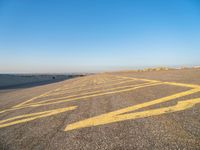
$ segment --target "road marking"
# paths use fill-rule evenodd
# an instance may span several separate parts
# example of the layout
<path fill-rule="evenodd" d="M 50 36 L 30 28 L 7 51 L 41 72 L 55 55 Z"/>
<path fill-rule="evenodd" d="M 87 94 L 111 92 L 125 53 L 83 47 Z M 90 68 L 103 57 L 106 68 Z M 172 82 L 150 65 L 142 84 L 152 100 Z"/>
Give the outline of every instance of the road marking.
<path fill-rule="evenodd" d="M 92 90 L 104 87 L 105 88 L 106 86 L 106 88 L 111 86 L 118 85 L 125 83 L 128 83 L 136 81 L 135 79 L 131 79 L 133 80 L 129 80 L 116 83 L 104 85 L 92 87 L 93 88 L 87 88 L 75 90 L 69 91 L 65 91 L 61 92 L 53 93 L 47 96 L 51 96 L 54 95 L 52 96 L 56 95 L 67 94 L 71 92 L 80 92 L 88 90 Z"/>
<path fill-rule="evenodd" d="M 179 93 L 169 96 L 165 97 L 155 100 L 136 105 L 131 106 L 126 108 L 111 112 L 94 117 L 84 120 L 70 124 L 63 130 L 68 131 L 82 128 L 95 126 L 118 122 L 133 119 L 147 117 L 151 116 L 158 115 L 166 113 L 180 111 L 189 108 L 198 103 L 200 103 L 200 98 L 194 99 L 178 102 L 178 104 L 174 106 L 166 107 L 157 109 L 147 110 L 146 111 L 129 113 L 127 112 L 131 112 L 137 110 L 141 108 L 145 108 L 145 107 L 161 103 L 165 102 L 181 97 L 198 92 L 200 91 L 200 89 L 193 89 L 191 90 Z M 124 114 L 124 113 L 128 113 L 129 114 Z"/>
<path fill-rule="evenodd" d="M 153 86 L 161 84 L 161 83 L 147 84 L 148 83 L 137 85 L 132 86 L 135 88 L 132 88 L 121 90 L 109 92 L 100 93 L 98 94 L 94 94 L 86 96 L 77 97 L 77 98 L 66 99 L 68 97 L 61 98 L 67 100 L 63 100 L 57 101 L 54 100 L 59 100 L 57 99 L 52 99 L 44 100 L 40 102 L 35 102 L 27 104 L 29 102 L 34 100 L 36 99 L 31 99 L 27 101 L 24 102 L 24 104 L 17 107 L 13 106 L 15 107 L 8 109 L 1 111 L 0 110 L 0 114 L 5 112 L 21 109 L 31 107 L 35 107 L 48 105 L 53 104 L 66 102 L 78 100 L 95 97 L 100 96 L 112 94 L 122 92 L 130 91 L 141 88 L 149 86 Z M 49 101 L 56 101 L 55 102 L 51 102 L 47 103 Z"/>
<path fill-rule="evenodd" d="M 52 101 L 60 100 L 69 98 L 78 97 L 91 94 L 97 94 L 101 92 L 102 94 L 102 92 L 107 93 L 105 92 L 113 90 L 114 93 L 114 90 L 122 89 L 126 88 L 130 88 L 135 87 L 135 88 L 141 86 L 152 85 L 149 83 L 143 83 L 141 84 L 137 84 L 133 85 L 123 86 L 112 88 L 105 89 L 101 90 L 93 91 L 84 93 L 71 95 L 62 97 L 53 98 L 45 100 L 43 100 L 40 102 L 35 102 L 38 103 Z"/>
<path fill-rule="evenodd" d="M 72 106 L 70 107 L 62 108 L 46 111 L 34 113 L 22 115 L 18 116 L 3 120 L 0 121 L 0 128 L 1 128 L 17 124 L 26 122 L 31 121 L 36 119 L 50 116 L 54 115 L 68 111 L 73 110 L 77 108 L 77 106 Z"/>
<path fill-rule="evenodd" d="M 173 100 L 177 98 L 193 94 L 200 91 L 200 86 L 198 85 L 189 84 L 172 82 L 163 82 L 155 80 L 127 77 L 124 76 L 104 75 L 103 78 L 98 78 L 102 76 L 91 76 L 87 78 L 82 78 L 67 86 L 67 89 L 65 85 L 54 90 L 52 90 L 38 96 L 32 98 L 28 100 L 10 108 L 2 111 L 0 113 L 31 107 L 35 107 L 61 103 L 78 100 L 91 100 L 87 98 L 89 98 L 107 95 L 126 92 L 141 88 L 148 87 L 148 86 L 165 85 L 181 86 L 183 87 L 192 88 L 192 89 L 182 92 L 177 93 L 169 96 L 147 102 L 131 106 L 111 112 L 94 117 L 77 122 L 70 124 L 66 126 L 65 131 L 88 127 L 101 125 L 123 121 L 127 120 L 140 118 L 163 114 L 173 112 L 184 110 L 190 108 L 196 104 L 200 102 L 200 98 L 186 100 L 178 102 L 175 106 L 163 107 L 163 108 L 147 110 L 139 112 L 132 112 L 139 109 Z M 70 107 L 62 108 L 46 111 L 23 115 L 14 117 L 0 121 L 0 128 L 34 120 L 40 118 L 46 117 L 58 114 L 64 112 L 76 109 L 78 106 L 72 106 Z M 102 85 L 106 87 L 110 86 L 109 83 L 115 85 L 119 85 L 120 83 L 119 81 L 124 82 L 131 82 L 132 80 L 137 81 L 142 81 L 147 83 L 138 84 L 134 85 L 121 86 L 112 88 L 108 88 L 104 90 L 100 90 L 82 93 L 83 94 L 72 95 L 50 99 L 46 99 L 51 96 L 56 92 L 60 92 L 64 90 L 67 92 L 71 92 L 78 87 L 93 86 L 93 89 L 100 88 L 97 86 Z M 109 78 L 116 78 L 113 80 L 114 82 L 118 81 L 117 83 L 111 83 Z M 40 98 L 45 98 L 44 100 L 37 102 L 35 101 L 40 99 Z M 123 79 L 128 79 L 127 81 Z"/>
<path fill-rule="evenodd" d="M 115 91 L 106 92 L 102 93 L 89 95 L 75 98 L 57 101 L 48 103 L 47 101 L 36 102 L 36 103 L 25 105 L 28 107 L 34 107 L 47 105 L 54 104 L 62 103 L 71 101 L 80 100 L 87 100 L 87 98 L 91 98 L 94 97 L 107 95 L 114 94 L 118 93 L 131 91 L 141 88 L 152 86 L 160 85 L 162 83 L 153 83 L 155 84 L 150 84 L 139 86 L 126 89 Z"/>
<path fill-rule="evenodd" d="M 68 89 L 64 88 L 61 90 L 60 91 L 60 92 L 64 91 L 62 92 L 70 92 L 74 90 L 74 89 L 87 87 L 89 85 L 85 84 L 87 85 L 76 85 L 75 87 L 71 88 L 66 88 Z M 114 82 L 123 81 L 125 80 L 123 79 L 119 79 L 121 80 L 115 80 Z M 105 83 L 103 83 L 101 84 L 96 85 L 97 87 L 101 85 L 105 85 Z M 133 79 L 129 80 L 131 79 L 127 80 L 124 81 L 128 81 L 133 81 Z M 110 83 L 106 83 L 107 84 L 112 84 L 113 82 L 108 82 Z M 93 85 L 92 84 L 92 86 L 93 86 Z"/>
<path fill-rule="evenodd" d="M 191 88 L 200 88 L 200 85 L 190 84 L 182 83 L 172 82 L 168 82 L 156 80 L 152 80 L 140 78 L 135 78 L 131 77 L 119 76 L 127 79 L 133 79 L 145 81 L 150 82 L 162 82 L 164 84 L 172 85 L 177 86 L 181 86 Z"/>
<path fill-rule="evenodd" d="M 60 86 L 59 88 L 46 92 L 38 96 L 32 98 L 26 101 L 21 103 L 14 106 L 13 107 L 13 108 L 18 107 L 20 107 L 24 105 L 37 99 L 40 98 L 44 97 L 48 95 L 54 91 L 58 91 L 56 90 L 60 89 Z M 5 112 L 7 111 L 2 110 L 4 111 L 0 111 L 0 113 Z M 115 78 L 119 78 L 121 77 L 117 77 Z M 84 80 L 83 78 L 84 81 L 88 79 L 86 79 Z M 79 87 L 81 87 L 80 85 Z"/>
<path fill-rule="evenodd" d="M 21 103 L 14 106 L 13 107 L 13 108 L 20 107 L 25 104 L 32 101 L 36 100 L 36 99 L 44 97 L 48 95 L 52 92 L 60 90 L 62 87 L 61 87 L 54 89 L 44 93 L 38 96 L 36 96 L 32 98 Z M 76 81 L 75 80 L 75 82 L 76 82 Z M 0 113 L 1 113 L 1 112 L 0 111 Z"/>
<path fill-rule="evenodd" d="M 49 91 L 47 92 L 46 92 L 38 96 L 32 98 L 26 101 L 21 103 L 14 106 L 12 107 L 16 108 L 14 107 L 19 107 L 27 103 L 39 98 L 43 97 L 47 95 L 51 92 L 53 91 Z M 55 90 L 57 90 L 56 88 Z M 58 87 L 58 89 L 59 89 L 59 88 Z"/>

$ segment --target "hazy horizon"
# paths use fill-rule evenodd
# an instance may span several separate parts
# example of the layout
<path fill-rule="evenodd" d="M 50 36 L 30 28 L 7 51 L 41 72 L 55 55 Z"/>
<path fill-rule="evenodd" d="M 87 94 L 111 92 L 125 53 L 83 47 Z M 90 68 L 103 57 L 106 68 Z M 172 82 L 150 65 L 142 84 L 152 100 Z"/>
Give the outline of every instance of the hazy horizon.
<path fill-rule="evenodd" d="M 137 70 L 138 70 L 150 68 L 154 68 L 165 67 L 174 69 L 183 68 L 187 68 L 200 67 L 200 65 L 176 65 L 172 66 L 143 66 L 137 67 L 125 66 L 118 67 L 120 66 L 116 67 L 103 67 L 103 69 L 100 68 L 102 67 L 98 67 L 98 70 L 87 70 L 83 69 L 82 72 L 80 68 L 78 71 L 73 71 L 75 72 L 71 71 L 72 72 L 68 71 L 56 71 L 58 72 L 52 71 L 44 71 L 46 70 L 36 72 L 28 71 L 18 71 L 4 72 L 0 72 L 0 74 L 75 74 L 94 73 L 112 72 L 118 71 L 122 71 Z"/>
<path fill-rule="evenodd" d="M 197 0 L 179 0 L 175 1 L 171 0 L 167 1 L 156 0 L 152 1 L 145 0 L 137 1 L 133 1 L 129 0 L 125 1 L 112 0 L 108 1 L 104 0 L 98 1 L 83 1 L 79 0 L 75 1 L 32 1 L 2 0 L 0 3 L 0 73 L 91 73 L 111 71 L 137 69 L 151 67 L 158 67 L 162 66 L 171 67 L 193 66 L 200 65 L 200 43 L 200 2 Z"/>

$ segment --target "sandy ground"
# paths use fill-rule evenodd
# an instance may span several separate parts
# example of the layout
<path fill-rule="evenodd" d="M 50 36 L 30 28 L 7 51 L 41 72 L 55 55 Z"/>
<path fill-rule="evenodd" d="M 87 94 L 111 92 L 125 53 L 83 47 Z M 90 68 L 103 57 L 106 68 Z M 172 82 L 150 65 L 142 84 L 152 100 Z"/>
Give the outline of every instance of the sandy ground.
<path fill-rule="evenodd" d="M 0 92 L 0 149 L 18 150 L 41 149 L 41 150 L 48 149 L 56 150 L 65 149 L 69 150 L 122 149 L 159 149 L 175 149 L 196 150 L 200 149 L 200 69 L 184 69 L 182 70 L 152 71 L 150 72 L 136 72 L 130 71 L 99 74 L 67 80 L 61 82 L 40 86 L 15 90 L 5 90 Z"/>

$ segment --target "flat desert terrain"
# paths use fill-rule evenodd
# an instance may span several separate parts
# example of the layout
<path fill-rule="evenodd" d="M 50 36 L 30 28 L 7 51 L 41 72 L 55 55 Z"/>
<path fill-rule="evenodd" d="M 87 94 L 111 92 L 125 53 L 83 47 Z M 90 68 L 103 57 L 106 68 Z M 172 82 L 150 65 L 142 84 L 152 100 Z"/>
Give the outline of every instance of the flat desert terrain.
<path fill-rule="evenodd" d="M 67 80 L 60 82 L 27 88 L 8 90 L 0 90 L 0 149 L 4 150 L 27 150 L 31 149 L 38 150 L 42 150 L 46 149 L 51 150 L 68 150 L 123 149 L 135 149 L 142 150 L 146 149 L 159 150 L 177 149 L 194 150 L 200 149 L 200 69 L 181 69 L 139 72 L 133 71 L 129 71 L 106 73 L 85 76 Z"/>

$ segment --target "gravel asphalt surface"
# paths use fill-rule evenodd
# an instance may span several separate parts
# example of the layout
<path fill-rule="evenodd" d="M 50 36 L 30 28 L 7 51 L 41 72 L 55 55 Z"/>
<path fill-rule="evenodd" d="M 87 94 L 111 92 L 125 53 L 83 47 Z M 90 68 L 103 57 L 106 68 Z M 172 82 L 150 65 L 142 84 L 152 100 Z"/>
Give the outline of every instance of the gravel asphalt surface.
<path fill-rule="evenodd" d="M 200 69 L 182 69 L 180 70 L 150 71 L 143 72 L 129 71 L 97 74 L 80 77 L 46 85 L 37 86 L 29 88 L 0 90 L 0 149 L 4 150 L 45 150 L 98 150 L 111 149 L 115 150 L 128 149 L 145 150 L 143 149 L 158 150 L 181 149 L 188 150 L 200 150 Z"/>

